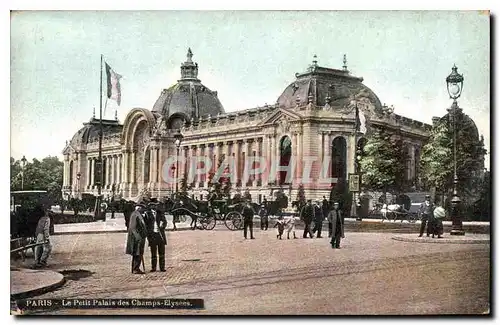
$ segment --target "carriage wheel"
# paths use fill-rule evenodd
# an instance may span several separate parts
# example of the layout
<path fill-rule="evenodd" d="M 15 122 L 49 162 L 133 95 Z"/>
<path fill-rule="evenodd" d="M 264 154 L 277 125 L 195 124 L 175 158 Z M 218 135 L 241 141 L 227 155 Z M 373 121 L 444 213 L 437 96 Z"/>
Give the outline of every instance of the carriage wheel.
<path fill-rule="evenodd" d="M 238 228 L 239 225 L 237 221 L 235 224 L 234 220 L 236 220 L 240 218 L 242 219 L 242 218 L 241 214 L 235 211 L 227 213 L 225 219 L 225 224 L 228 229 L 234 231 L 239 229 L 241 228 Z"/>
<path fill-rule="evenodd" d="M 202 223 L 203 229 L 208 230 L 213 230 L 216 224 L 216 220 L 215 218 L 211 216 L 207 216 L 202 219 Z"/>
<path fill-rule="evenodd" d="M 238 212 L 237 213 L 237 217 L 235 214 L 232 218 L 233 224 L 236 230 L 242 230 L 244 227 L 244 219 L 242 214 Z"/>

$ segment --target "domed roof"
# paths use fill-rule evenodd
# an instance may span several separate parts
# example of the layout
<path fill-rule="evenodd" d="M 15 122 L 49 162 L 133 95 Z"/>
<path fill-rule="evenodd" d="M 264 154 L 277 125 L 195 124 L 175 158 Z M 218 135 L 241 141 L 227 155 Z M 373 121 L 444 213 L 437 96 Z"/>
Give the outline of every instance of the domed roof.
<path fill-rule="evenodd" d="M 313 62 L 305 73 L 296 73 L 296 80 L 289 85 L 282 93 L 277 102 L 280 107 L 289 108 L 306 105 L 311 103 L 317 106 L 325 106 L 327 102 L 333 109 L 338 108 L 342 108 L 348 105 L 352 97 L 366 97 L 375 107 L 375 111 L 382 111 L 382 105 L 376 94 L 362 83 L 363 78 L 352 76 L 347 69 L 345 55 L 344 58 L 344 66 L 342 70 L 321 67 L 317 65 L 316 56 L 314 56 Z"/>
<path fill-rule="evenodd" d="M 198 64 L 193 62 L 191 49 L 188 49 L 187 57 L 187 61 L 181 64 L 181 78 L 178 83 L 167 89 L 163 90 L 153 107 L 153 111 L 161 114 L 167 118 L 177 113 L 185 114 L 188 119 L 204 117 L 210 114 L 214 116 L 219 113 L 224 114 L 224 109 L 217 96 L 217 92 L 211 90 L 205 86 L 197 79 L 198 73 Z"/>
<path fill-rule="evenodd" d="M 99 132 L 99 128 L 100 128 L 98 119 L 92 118 L 88 123 L 84 123 L 84 126 L 75 133 L 70 142 L 70 144 L 74 146 L 78 146 L 81 144 L 86 144 L 94 140 L 98 139 Z M 102 120 L 103 128 L 103 136 L 119 133 L 122 131 L 122 127 L 117 120 Z"/>

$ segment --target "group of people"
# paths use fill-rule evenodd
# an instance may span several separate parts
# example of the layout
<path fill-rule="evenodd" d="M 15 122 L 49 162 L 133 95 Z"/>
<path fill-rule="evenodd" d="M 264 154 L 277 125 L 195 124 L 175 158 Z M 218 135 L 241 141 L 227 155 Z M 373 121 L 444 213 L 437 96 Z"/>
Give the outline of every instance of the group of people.
<path fill-rule="evenodd" d="M 431 198 L 430 195 L 425 195 L 425 202 L 420 205 L 419 213 L 421 216 L 421 223 L 420 232 L 418 237 L 422 237 L 425 230 L 427 229 L 426 234 L 428 238 L 432 234 L 433 239 L 436 235 L 438 238 L 442 238 L 443 232 L 443 225 L 442 220 L 445 216 L 445 211 L 442 207 L 431 202 Z"/>
<path fill-rule="evenodd" d="M 344 219 L 338 201 L 332 205 L 324 196 L 322 203 L 309 201 L 300 209 L 300 218 L 304 223 L 304 229 L 303 238 L 314 238 L 314 234 L 317 233 L 317 238 L 322 238 L 322 227 L 324 219 L 328 219 L 328 235 L 331 239 L 330 243 L 333 248 L 340 248 L 340 244 L 341 238 L 344 238 Z M 293 238 L 297 238 L 295 232 L 295 220 L 293 216 L 285 220 L 284 216 L 279 216 L 277 221 L 274 226 L 277 230 L 277 238 L 281 240 L 286 228 L 287 232 L 287 239 L 290 239 L 290 234 L 293 234 Z M 248 200 L 244 205 L 242 213 L 244 220 L 244 228 L 243 235 L 246 240 L 249 231 L 250 239 L 254 239 L 253 232 L 253 218 L 255 213 L 251 204 Z M 260 219 L 261 230 L 267 230 L 269 221 L 265 198 L 258 212 Z M 314 222 L 314 227 L 311 226 Z"/>
<path fill-rule="evenodd" d="M 334 202 L 332 206 L 331 206 L 329 201 L 324 196 L 322 203 L 317 202 L 313 203 L 312 200 L 308 200 L 305 206 L 300 210 L 300 218 L 304 223 L 304 227 L 303 238 L 314 238 L 314 234 L 317 233 L 317 238 L 321 238 L 322 228 L 323 222 L 325 218 L 328 220 L 328 237 L 331 238 L 330 243 L 333 249 L 339 249 L 340 247 L 341 238 L 345 238 L 344 231 L 344 217 L 341 212 L 339 202 Z M 313 223 L 314 223 L 314 227 L 310 230 Z"/>
<path fill-rule="evenodd" d="M 139 202 L 130 216 L 130 220 L 128 226 L 128 231 L 126 249 L 126 253 L 132 256 L 132 261 L 131 272 L 134 274 L 145 274 L 144 258 L 143 257 L 147 238 L 151 253 L 151 268 L 150 272 L 155 272 L 158 264 L 160 272 L 166 272 L 165 259 L 165 248 L 167 244 L 167 240 L 165 232 L 167 225 L 166 217 L 162 210 L 158 208 L 159 202 Z M 141 263 L 142 263 L 144 271 L 141 270 Z"/>

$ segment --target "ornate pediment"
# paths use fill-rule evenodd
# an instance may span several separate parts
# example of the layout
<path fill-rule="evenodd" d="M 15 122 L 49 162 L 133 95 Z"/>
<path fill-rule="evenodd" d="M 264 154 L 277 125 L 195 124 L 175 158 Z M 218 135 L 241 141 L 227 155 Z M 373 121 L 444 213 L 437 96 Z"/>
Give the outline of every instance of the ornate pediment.
<path fill-rule="evenodd" d="M 262 126 L 272 124 L 277 125 L 281 123 L 285 126 L 292 121 L 298 120 L 302 120 L 302 115 L 301 115 L 296 112 L 282 108 L 281 107 L 258 124 Z M 283 122 L 280 121 L 283 120 Z"/>

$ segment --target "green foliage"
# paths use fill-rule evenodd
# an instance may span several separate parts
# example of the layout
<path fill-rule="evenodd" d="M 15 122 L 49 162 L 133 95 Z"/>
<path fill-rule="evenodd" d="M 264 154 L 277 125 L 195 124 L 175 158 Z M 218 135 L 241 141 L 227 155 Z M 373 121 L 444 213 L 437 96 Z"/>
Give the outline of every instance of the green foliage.
<path fill-rule="evenodd" d="M 451 175 L 452 178 L 453 168 L 453 148 L 451 139 L 449 136 L 449 131 L 446 123 L 440 123 L 432 128 L 429 140 L 427 144 L 422 149 L 420 164 L 422 176 L 422 179 L 426 187 L 434 187 L 441 193 L 448 185 L 448 180 Z"/>
<path fill-rule="evenodd" d="M 339 208 L 345 216 L 350 216 L 350 210 L 352 202 L 352 196 L 350 192 L 349 194 L 348 188 L 346 182 L 343 178 L 339 178 L 337 182 L 330 192 L 330 201 L 333 207 L 333 203 L 338 202 L 339 204 Z"/>
<path fill-rule="evenodd" d="M 364 146 L 364 153 L 361 158 L 360 163 L 362 178 L 362 184 L 367 188 L 374 190 L 383 190 L 384 192 L 388 190 L 400 191 L 404 185 L 404 176 L 406 165 L 406 156 L 402 142 L 387 134 L 379 131 L 375 131 Z"/>
<path fill-rule="evenodd" d="M 459 181 L 457 186 L 462 203 L 466 206 L 470 206 L 479 198 L 483 182 L 482 178 L 484 165 L 484 156 L 487 152 L 484 148 L 484 140 L 477 137 L 477 129 L 471 120 L 461 112 L 457 114 L 456 127 L 456 162 L 457 174 Z M 421 169 L 422 179 L 426 187 L 429 188 L 435 187 L 436 191 L 450 197 L 453 186 L 454 172 L 453 131 L 447 115 L 433 126 L 428 143 L 423 147 L 420 164 Z"/>
<path fill-rule="evenodd" d="M 49 156 L 39 160 L 34 158 L 32 162 L 27 161 L 24 170 L 24 184 L 22 184 L 22 176 L 23 172 L 21 166 L 21 161 L 10 158 L 11 165 L 10 166 L 11 173 L 10 186 L 11 191 L 22 190 L 47 190 L 50 197 L 60 202 L 62 199 L 63 169 L 64 163 L 54 156 Z"/>

